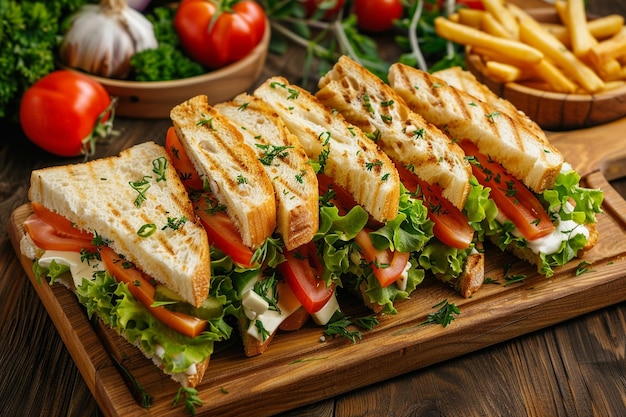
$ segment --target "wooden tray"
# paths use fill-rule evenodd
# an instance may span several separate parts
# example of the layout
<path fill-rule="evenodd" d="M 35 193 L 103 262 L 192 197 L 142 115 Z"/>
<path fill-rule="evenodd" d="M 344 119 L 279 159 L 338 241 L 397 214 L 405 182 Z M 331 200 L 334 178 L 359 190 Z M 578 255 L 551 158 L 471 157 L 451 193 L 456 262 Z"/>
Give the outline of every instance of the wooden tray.
<path fill-rule="evenodd" d="M 470 299 L 465 300 L 438 282 L 423 283 L 410 299 L 398 304 L 398 315 L 381 317 L 379 326 L 363 335 L 363 339 L 354 344 L 344 338 L 320 340 L 322 330 L 311 325 L 295 333 L 281 333 L 276 336 L 267 352 L 258 357 L 245 358 L 239 345 L 226 346 L 214 354 L 202 384 L 198 388 L 203 405 L 196 410 L 198 415 L 245 416 L 270 415 L 324 399 L 495 344 L 622 301 L 626 299 L 626 201 L 608 184 L 609 180 L 626 176 L 626 143 L 621 134 L 626 127 L 626 119 L 591 129 L 549 135 L 551 139 L 563 152 L 570 163 L 583 175 L 587 185 L 605 190 L 605 212 L 599 216 L 600 242 L 584 257 L 590 272 L 576 276 L 577 261 L 572 261 L 549 279 L 539 276 L 532 267 L 490 246 L 486 248 L 486 277 L 497 280 L 500 284 L 487 284 Z M 13 245 L 31 281 L 104 414 L 108 416 L 189 415 L 182 405 L 171 406 L 178 386 L 112 331 L 92 324 L 72 293 L 58 284 L 52 286 L 36 283 L 31 270 L 32 261 L 19 255 L 19 242 L 23 234 L 22 222 L 30 212 L 30 205 L 25 205 L 12 212 L 9 234 Z M 419 326 L 443 299 L 456 303 L 462 313 L 445 329 L 439 325 Z M 152 408 L 145 410 L 135 399 L 135 393 L 112 358 L 122 364 L 153 398 Z M 508 266 L 510 274 L 526 274 L 526 279 L 520 283 L 504 286 L 503 274 Z"/>

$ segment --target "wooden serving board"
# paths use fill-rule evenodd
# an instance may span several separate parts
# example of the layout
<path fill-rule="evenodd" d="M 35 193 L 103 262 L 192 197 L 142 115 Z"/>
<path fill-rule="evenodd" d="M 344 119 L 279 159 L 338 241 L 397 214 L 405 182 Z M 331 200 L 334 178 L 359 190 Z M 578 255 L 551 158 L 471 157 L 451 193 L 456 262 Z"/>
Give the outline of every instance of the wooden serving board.
<path fill-rule="evenodd" d="M 600 237 L 598 244 L 584 256 L 589 272 L 576 276 L 579 260 L 572 261 L 549 279 L 538 275 L 534 268 L 489 245 L 486 249 L 486 277 L 497 280 L 498 284 L 486 284 L 471 299 L 464 299 L 442 284 L 432 281 L 421 284 L 411 298 L 398 304 L 398 314 L 381 317 L 379 326 L 363 334 L 363 339 L 354 344 L 344 338 L 320 340 L 322 329 L 311 325 L 297 332 L 277 334 L 267 352 L 257 357 L 247 359 L 238 343 L 219 346 L 198 389 L 203 405 L 196 410 L 198 415 L 245 416 L 270 415 L 324 399 L 495 344 L 622 301 L 626 300 L 626 201 L 608 184 L 609 180 L 626 176 L 626 138 L 621 137 L 626 125 L 626 119 L 586 130 L 550 134 L 551 139 L 563 152 L 567 160 L 583 175 L 587 185 L 605 190 L 605 212 L 599 216 L 598 226 Z M 179 385 L 165 376 L 136 350 L 113 332 L 89 321 L 71 291 L 57 284 L 51 286 L 35 281 L 31 270 L 32 260 L 20 256 L 24 268 L 104 414 L 108 416 L 189 415 L 182 405 L 171 406 Z M 461 313 L 449 326 L 421 325 L 437 304 L 445 299 L 458 305 Z M 121 363 L 154 399 L 150 410 L 142 408 L 115 361 Z M 13 212 L 10 225 L 10 238 L 19 257 L 19 242 L 23 234 L 22 222 L 30 212 L 30 205 L 24 205 Z M 520 283 L 504 285 L 505 269 L 511 274 L 526 274 L 526 279 Z M 353 303 L 346 308 L 356 308 L 355 314 L 369 313 Z"/>

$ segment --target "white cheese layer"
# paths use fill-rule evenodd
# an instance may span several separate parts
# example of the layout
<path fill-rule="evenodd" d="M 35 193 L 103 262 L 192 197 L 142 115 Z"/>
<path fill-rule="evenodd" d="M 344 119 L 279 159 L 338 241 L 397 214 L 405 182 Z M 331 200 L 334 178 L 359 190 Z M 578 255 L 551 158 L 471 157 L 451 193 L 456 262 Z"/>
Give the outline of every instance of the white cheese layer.
<path fill-rule="evenodd" d="M 94 273 L 98 271 L 104 271 L 104 267 L 100 261 L 95 259 L 91 259 L 88 261 L 81 260 L 81 254 L 77 252 L 68 251 L 46 250 L 39 259 L 39 263 L 42 267 L 49 268 L 52 261 L 54 261 L 58 264 L 65 265 L 69 267 L 73 280 L 75 286 L 79 286 L 84 278 L 92 281 Z"/>
<path fill-rule="evenodd" d="M 326 325 L 330 320 L 336 311 L 340 310 L 340 307 L 336 298 L 336 292 L 333 292 L 332 296 L 324 306 L 320 310 L 316 312 L 311 314 L 312 318 L 317 325 Z"/>

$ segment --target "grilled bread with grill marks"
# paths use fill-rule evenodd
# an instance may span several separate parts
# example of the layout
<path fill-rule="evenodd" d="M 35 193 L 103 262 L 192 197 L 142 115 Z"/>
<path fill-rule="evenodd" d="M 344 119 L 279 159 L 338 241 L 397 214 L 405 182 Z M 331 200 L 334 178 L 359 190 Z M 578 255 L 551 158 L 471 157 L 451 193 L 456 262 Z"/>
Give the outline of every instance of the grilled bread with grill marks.
<path fill-rule="evenodd" d="M 212 193 L 226 208 L 226 212 L 232 219 L 239 231 L 245 245 L 255 249 L 264 243 L 267 238 L 274 232 L 276 225 L 276 203 L 273 187 L 254 151 L 246 145 L 242 134 L 238 128 L 209 104 L 206 96 L 201 95 L 192 98 L 174 107 L 169 114 L 181 143 L 201 177 L 206 180 Z"/>
<path fill-rule="evenodd" d="M 358 203 L 375 219 L 379 221 L 391 220 L 397 215 L 400 189 L 399 177 L 396 169 L 389 157 L 373 142 L 358 129 L 346 122 L 340 114 L 334 113 L 317 100 L 311 93 L 297 86 L 290 85 L 286 79 L 279 77 L 274 77 L 269 79 L 255 90 L 254 95 L 265 101 L 283 120 L 291 132 L 296 135 L 311 160 L 325 160 L 324 171 L 338 184 L 350 192 Z"/>
<path fill-rule="evenodd" d="M 152 142 L 147 142 L 125 150 L 118 156 L 100 159 L 80 164 L 51 167 L 32 171 L 29 195 L 30 201 L 38 203 L 70 220 L 77 228 L 96 233 L 111 242 L 107 245 L 134 263 L 144 272 L 173 290 L 191 304 L 198 306 L 207 298 L 210 283 L 210 257 L 209 246 L 205 230 L 196 218 L 189 198 L 164 148 Z M 148 237 L 141 237 L 137 232 L 146 224 L 156 224 L 156 231 Z M 161 229 L 171 218 L 187 220 L 176 230 L 168 227 Z M 166 163 L 164 170 L 158 174 L 153 171 L 158 161 Z M 131 183 L 141 184 L 134 188 Z"/>
<path fill-rule="evenodd" d="M 319 82 L 320 90 L 315 94 L 325 105 L 338 111 L 350 122 L 369 134 L 375 136 L 376 143 L 397 163 L 411 167 L 415 174 L 423 180 L 431 184 L 437 184 L 443 189 L 443 196 L 460 209 L 464 207 L 470 188 L 471 167 L 465 159 L 463 151 L 444 133 L 409 108 L 401 97 L 379 78 L 346 56 L 342 56 L 334 66 Z"/>
<path fill-rule="evenodd" d="M 489 155 L 536 193 L 552 188 L 561 168 L 563 161 L 562 154 L 550 143 L 545 135 L 540 129 L 529 127 L 528 123 L 524 122 L 489 103 L 477 100 L 472 95 L 453 87 L 423 71 L 401 64 L 396 63 L 391 66 L 389 73 L 389 83 L 408 104 L 415 111 L 423 115 L 427 120 L 447 131 L 452 138 L 469 139 L 483 152 Z"/>
<path fill-rule="evenodd" d="M 215 105 L 216 109 L 230 119 L 240 130 L 247 145 L 255 151 L 274 187 L 277 204 L 277 232 L 282 236 L 286 249 L 291 250 L 310 241 L 318 230 L 319 221 L 318 190 L 317 177 L 304 150 L 295 136 L 289 131 L 280 117 L 261 99 L 242 93 L 231 101 Z"/>

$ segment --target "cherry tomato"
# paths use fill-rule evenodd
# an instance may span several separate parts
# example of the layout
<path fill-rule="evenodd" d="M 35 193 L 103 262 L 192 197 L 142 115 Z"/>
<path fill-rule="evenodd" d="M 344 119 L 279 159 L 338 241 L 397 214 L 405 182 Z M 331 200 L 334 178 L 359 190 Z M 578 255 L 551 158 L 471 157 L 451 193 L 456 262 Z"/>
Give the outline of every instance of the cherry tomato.
<path fill-rule="evenodd" d="M 180 5 L 175 15 L 173 24 L 177 32 L 184 50 L 195 60 L 210 69 L 216 69 L 237 61 L 248 55 L 260 42 L 266 29 L 266 16 L 264 11 L 258 3 L 247 0 L 235 2 L 231 0 L 222 0 L 218 2 L 203 0 L 184 0 Z"/>
<path fill-rule="evenodd" d="M 199 318 L 178 312 L 171 311 L 162 306 L 153 306 L 155 289 L 151 283 L 151 279 L 146 277 L 142 272 L 133 267 L 128 267 L 128 262 L 121 257 L 108 247 L 102 247 L 100 251 L 101 258 L 107 270 L 117 281 L 126 283 L 131 294 L 157 319 L 169 327 L 178 332 L 192 338 L 197 336 L 206 328 L 207 322 Z"/>
<path fill-rule="evenodd" d="M 339 11 L 345 4 L 345 0 L 304 0 L 303 6 L 304 6 L 307 17 L 315 17 L 320 16 L 322 20 L 327 20 L 331 19 L 336 16 Z"/>
<path fill-rule="evenodd" d="M 474 230 L 471 226 L 467 217 L 447 199 L 443 197 L 441 188 L 437 184 L 432 185 L 423 181 L 406 168 L 398 164 L 397 169 L 403 184 L 411 193 L 415 193 L 418 198 L 421 198 L 428 209 L 428 216 L 434 224 L 433 233 L 442 243 L 455 248 L 464 249 L 468 248 L 472 241 L 474 236 Z"/>
<path fill-rule="evenodd" d="M 45 76 L 33 84 L 23 95 L 20 106 L 20 124 L 26 136 L 39 147 L 55 155 L 67 157 L 93 153 L 93 146 L 97 137 L 104 137 L 111 131 L 112 123 L 109 119 L 113 105 L 109 95 L 102 85 L 89 76 L 71 70 L 57 70 Z"/>
<path fill-rule="evenodd" d="M 334 283 L 329 287 L 326 286 L 324 281 L 320 278 L 323 268 L 317 254 L 314 242 L 310 242 L 292 251 L 284 251 L 285 261 L 280 263 L 277 267 L 279 272 L 308 313 L 314 313 L 320 310 L 328 301 L 331 297 L 334 291 Z"/>
<path fill-rule="evenodd" d="M 355 0 L 354 5 L 354 12 L 357 17 L 357 26 L 363 30 L 369 32 L 384 32 L 393 29 L 394 21 L 401 18 L 404 12 L 401 0 Z"/>
<path fill-rule="evenodd" d="M 484 154 L 480 153 L 476 145 L 464 139 L 460 144 L 466 154 L 472 156 L 476 159 L 476 163 L 472 163 L 472 168 L 474 175 L 483 186 L 491 188 L 490 195 L 503 215 L 513 222 L 522 235 L 528 240 L 533 240 L 550 234 L 555 228 L 542 204 L 533 193 L 516 178 L 505 171 L 501 165 Z"/>
<path fill-rule="evenodd" d="M 178 173 L 183 183 L 188 189 L 195 190 L 202 190 L 203 186 L 203 182 L 193 164 L 184 149 L 173 127 L 170 127 L 167 132 L 165 143 L 165 146 L 174 167 Z"/>

